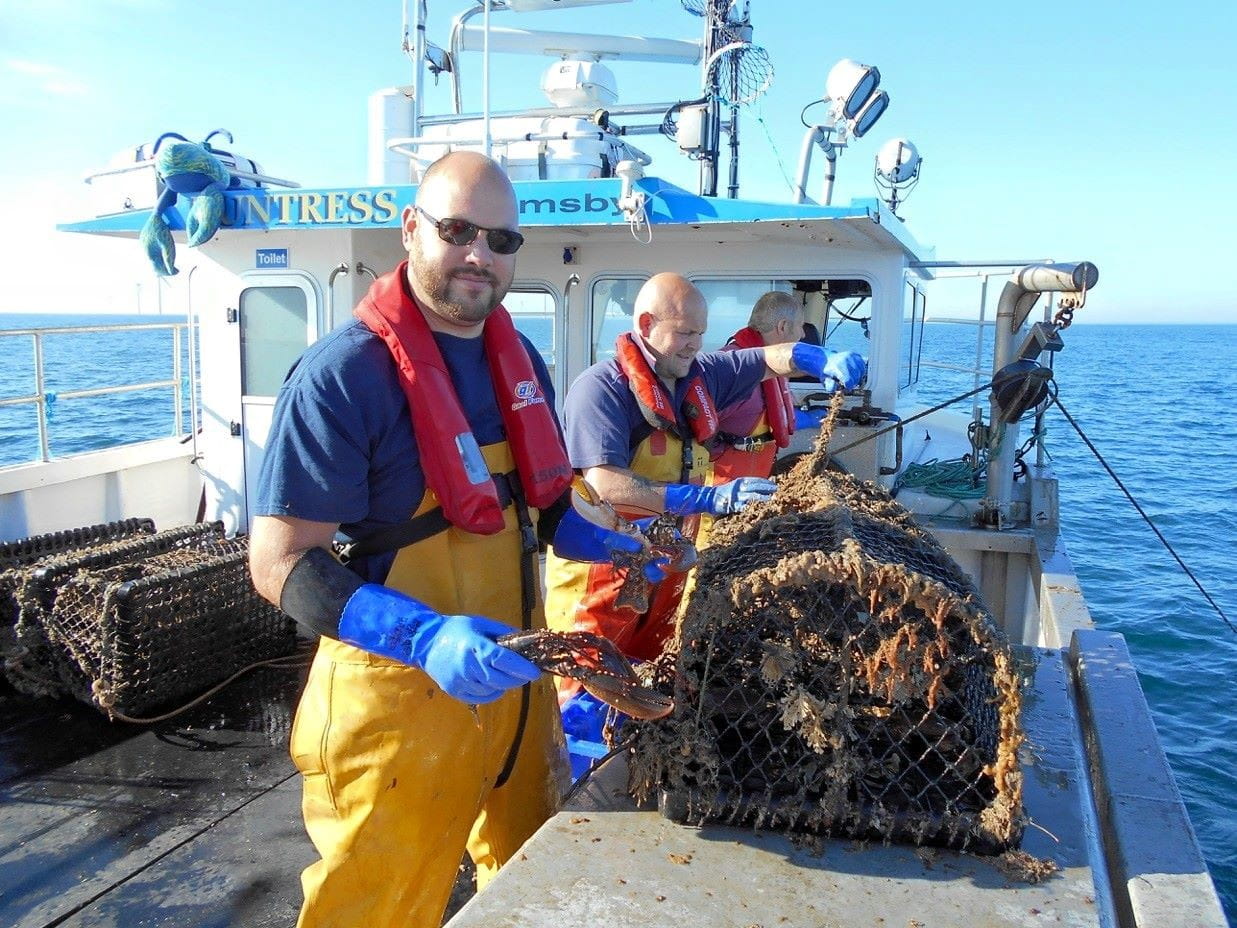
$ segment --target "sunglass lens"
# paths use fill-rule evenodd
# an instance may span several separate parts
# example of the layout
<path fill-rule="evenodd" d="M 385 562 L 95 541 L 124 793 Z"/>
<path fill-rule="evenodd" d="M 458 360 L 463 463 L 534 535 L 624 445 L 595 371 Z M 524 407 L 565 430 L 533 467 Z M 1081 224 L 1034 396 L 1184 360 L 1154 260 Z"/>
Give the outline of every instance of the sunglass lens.
<path fill-rule="evenodd" d="M 520 248 L 524 240 L 521 234 L 514 231 L 502 229 L 496 229 L 487 231 L 487 244 L 494 253 L 505 255 L 513 254 Z"/>
<path fill-rule="evenodd" d="M 458 246 L 468 245 L 474 241 L 479 230 L 476 225 L 465 220 L 453 218 L 446 218 L 438 222 L 438 230 L 441 238 L 451 244 Z"/>

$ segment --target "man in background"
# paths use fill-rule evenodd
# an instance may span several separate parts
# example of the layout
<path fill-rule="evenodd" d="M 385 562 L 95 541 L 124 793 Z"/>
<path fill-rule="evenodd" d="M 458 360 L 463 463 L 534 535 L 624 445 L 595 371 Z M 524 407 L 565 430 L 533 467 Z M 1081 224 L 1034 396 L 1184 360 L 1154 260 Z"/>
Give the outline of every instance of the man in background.
<path fill-rule="evenodd" d="M 787 446 L 795 428 L 794 405 L 786 377 L 771 377 L 765 379 L 746 397 L 721 411 L 718 438 L 713 466 L 715 479 L 720 482 L 745 476 L 766 477 L 771 475 L 777 450 Z M 747 326 L 734 333 L 722 350 L 730 350 L 792 343 L 802 339 L 804 334 L 804 308 L 792 294 L 782 291 L 770 291 L 759 298 L 752 309 Z"/>
<path fill-rule="evenodd" d="M 862 373 L 863 359 L 852 353 L 830 354 L 820 347 L 799 343 L 700 354 L 707 323 L 707 307 L 701 291 L 677 273 L 659 273 L 646 282 L 637 295 L 633 313 L 633 331 L 619 335 L 614 358 L 587 368 L 569 389 L 565 404 L 566 438 L 571 465 L 617 510 L 632 519 L 667 513 L 677 518 L 684 539 L 695 540 L 703 520 L 738 512 L 753 502 L 770 498 L 776 485 L 764 477 L 744 477 L 719 483 L 714 477 L 709 450 L 720 428 L 719 411 L 750 396 L 762 380 L 798 372 L 854 383 Z M 674 630 L 674 620 L 688 577 L 674 572 L 652 587 L 645 613 L 616 603 L 626 572 L 610 565 L 570 563 L 552 553 L 547 556 L 547 623 L 553 629 L 589 631 L 610 638 L 630 659 L 655 659 Z M 561 681 L 559 695 L 568 741 L 600 742 L 602 707 L 572 681 Z"/>

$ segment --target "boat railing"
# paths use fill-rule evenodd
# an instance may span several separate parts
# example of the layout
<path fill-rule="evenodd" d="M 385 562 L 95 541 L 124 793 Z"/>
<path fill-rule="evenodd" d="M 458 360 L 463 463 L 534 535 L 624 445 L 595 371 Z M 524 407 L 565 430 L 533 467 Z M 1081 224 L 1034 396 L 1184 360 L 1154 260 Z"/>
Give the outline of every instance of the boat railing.
<path fill-rule="evenodd" d="M 975 315 L 925 315 L 924 325 L 972 327 L 974 331 L 973 364 L 963 364 L 924 357 L 919 359 L 919 367 L 970 375 L 972 389 L 977 389 L 991 378 L 994 368 L 994 337 L 996 320 L 989 307 L 989 285 L 995 278 L 998 284 L 1008 279 L 1015 268 L 1035 263 L 1032 259 L 1006 262 L 921 262 L 914 265 L 914 269 L 930 269 L 933 280 L 949 280 L 976 279 L 980 283 Z M 982 392 L 972 398 L 972 416 L 985 407 L 987 398 Z M 1054 293 L 1047 293 L 1044 319 L 1051 318 L 1055 301 Z"/>
<path fill-rule="evenodd" d="M 32 405 L 36 408 L 39 442 L 39 461 L 51 461 L 49 426 L 49 406 L 64 400 L 113 395 L 155 389 L 172 388 L 174 435 L 184 435 L 185 401 L 184 369 L 182 362 L 182 339 L 188 339 L 190 349 L 188 353 L 190 389 L 194 391 L 197 378 L 192 328 L 188 322 L 169 322 L 27 328 L 0 331 L 0 338 L 32 338 L 34 393 L 0 398 L 0 408 Z M 47 386 L 47 363 L 45 353 L 45 339 L 51 336 L 87 335 L 169 329 L 172 339 L 172 373 L 170 378 L 99 387 L 68 390 L 49 390 Z M 198 422 L 197 402 L 191 402 L 189 406 L 190 434 L 196 434 Z"/>

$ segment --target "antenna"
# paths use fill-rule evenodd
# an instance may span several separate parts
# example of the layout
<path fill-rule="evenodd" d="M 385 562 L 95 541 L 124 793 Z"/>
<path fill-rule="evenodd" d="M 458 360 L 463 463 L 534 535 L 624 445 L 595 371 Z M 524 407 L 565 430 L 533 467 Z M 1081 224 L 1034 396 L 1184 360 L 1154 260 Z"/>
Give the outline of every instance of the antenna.
<path fill-rule="evenodd" d="M 897 217 L 897 205 L 906 199 L 919 180 L 922 160 L 914 144 L 905 138 L 894 138 L 886 142 L 875 156 L 874 183 L 891 212 Z"/>
<path fill-rule="evenodd" d="M 752 43 L 749 3 L 745 0 L 680 0 L 687 12 L 705 18 L 704 42 L 703 93 L 701 100 L 679 103 L 667 113 L 662 133 L 675 137 L 681 149 L 701 161 L 700 193 L 705 196 L 716 196 L 720 153 L 720 135 L 724 128 L 729 133 L 730 165 L 728 194 L 732 199 L 738 197 L 739 131 L 738 117 L 740 108 L 751 104 L 769 89 L 773 76 L 773 66 L 765 49 Z M 722 125 L 721 107 L 729 108 L 729 123 Z M 682 125 L 675 124 L 679 112 L 685 117 Z"/>

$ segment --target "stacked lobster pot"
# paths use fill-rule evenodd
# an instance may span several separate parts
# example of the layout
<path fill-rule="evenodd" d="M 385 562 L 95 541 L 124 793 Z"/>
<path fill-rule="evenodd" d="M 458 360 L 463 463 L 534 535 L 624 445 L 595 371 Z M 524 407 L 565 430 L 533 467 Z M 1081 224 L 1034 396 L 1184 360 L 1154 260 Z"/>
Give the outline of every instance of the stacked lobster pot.
<path fill-rule="evenodd" d="M 0 552 L 16 618 L 4 644 L 4 672 L 15 688 L 35 696 L 71 696 L 122 719 L 188 699 L 253 662 L 290 654 L 296 643 L 292 620 L 257 596 L 248 573 L 246 538 L 225 538 L 221 522 L 187 525 L 156 533 L 150 520 L 134 520 L 12 543 Z"/>
<path fill-rule="evenodd" d="M 674 712 L 664 719 L 634 723 L 634 751 L 629 767 L 630 787 L 639 800 L 657 796 L 663 815 L 695 824 L 711 821 L 833 836 L 929 843 L 996 854 L 1018 843 L 1024 823 L 1017 752 L 1021 742 L 1019 682 L 1007 647 L 961 568 L 883 490 L 830 470 L 821 444 L 782 478 L 773 500 L 716 524 L 709 548 L 701 553 L 695 587 L 682 615 L 678 638 L 653 669 L 657 684 L 673 690 Z"/>

